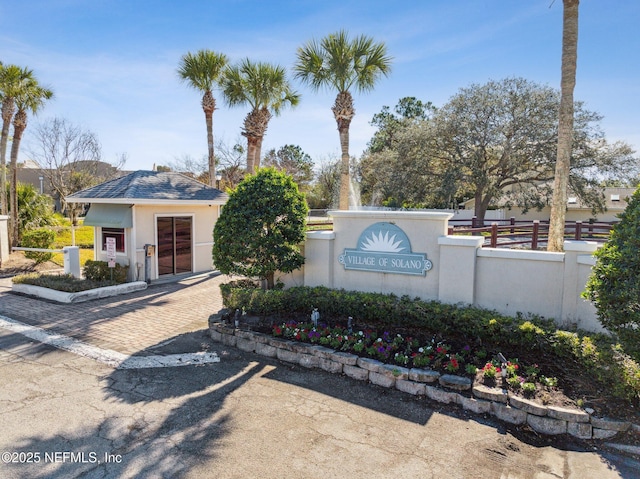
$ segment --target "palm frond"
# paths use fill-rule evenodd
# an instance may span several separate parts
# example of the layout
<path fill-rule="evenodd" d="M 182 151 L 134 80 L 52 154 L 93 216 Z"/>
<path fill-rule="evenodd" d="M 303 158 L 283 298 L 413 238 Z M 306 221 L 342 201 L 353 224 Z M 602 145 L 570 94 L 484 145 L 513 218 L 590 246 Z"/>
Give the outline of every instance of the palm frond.
<path fill-rule="evenodd" d="M 218 83 L 228 63 L 228 59 L 226 55 L 208 50 L 204 49 L 193 53 L 189 52 L 182 56 L 177 72 L 180 79 L 189 86 L 204 93 L 213 89 Z"/>
<path fill-rule="evenodd" d="M 295 77 L 317 90 L 323 87 L 333 88 L 339 92 L 349 91 L 353 87 L 360 91 L 371 90 L 380 76 L 389 74 L 392 57 L 387 55 L 385 43 L 375 43 L 372 38 L 362 35 L 351 40 L 345 29 L 324 37 L 321 41 L 311 40 L 297 51 L 297 61 L 294 67 Z"/>

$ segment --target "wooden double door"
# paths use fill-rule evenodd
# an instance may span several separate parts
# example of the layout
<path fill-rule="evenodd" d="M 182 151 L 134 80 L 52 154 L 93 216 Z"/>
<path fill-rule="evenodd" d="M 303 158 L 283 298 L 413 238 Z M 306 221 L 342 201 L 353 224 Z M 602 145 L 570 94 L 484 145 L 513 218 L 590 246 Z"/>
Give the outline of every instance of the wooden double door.
<path fill-rule="evenodd" d="M 158 243 L 157 247 L 158 261 L 158 275 L 171 275 L 192 272 L 192 217 L 157 217 L 157 233 Z"/>

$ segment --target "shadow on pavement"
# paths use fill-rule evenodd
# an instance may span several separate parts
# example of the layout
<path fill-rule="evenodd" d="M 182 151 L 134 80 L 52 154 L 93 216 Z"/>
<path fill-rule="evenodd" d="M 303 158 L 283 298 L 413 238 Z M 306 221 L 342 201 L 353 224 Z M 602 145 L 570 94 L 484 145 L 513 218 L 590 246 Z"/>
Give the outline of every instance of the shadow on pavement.
<path fill-rule="evenodd" d="M 41 463 L 27 467 L 23 464 L 9 465 L 15 477 L 30 479 L 61 478 L 180 477 L 188 472 L 191 467 L 216 457 L 218 444 L 233 426 L 234 419 L 231 414 L 222 412 L 223 406 L 229 395 L 262 371 L 264 365 L 232 354 L 222 363 L 212 363 L 204 365 L 130 370 L 114 370 L 102 379 L 104 400 L 90 407 L 104 411 L 104 419 L 97 424 L 65 433 L 58 431 L 50 436 L 25 436 L 14 450 L 18 453 L 39 452 Z M 45 463 L 45 454 L 64 451 L 73 452 L 74 458 L 59 456 L 57 463 L 51 455 Z M 4 337 L 3 346 L 9 346 L 14 340 Z M 195 334 L 191 342 L 199 338 Z M 50 351 L 50 346 L 42 346 Z"/>

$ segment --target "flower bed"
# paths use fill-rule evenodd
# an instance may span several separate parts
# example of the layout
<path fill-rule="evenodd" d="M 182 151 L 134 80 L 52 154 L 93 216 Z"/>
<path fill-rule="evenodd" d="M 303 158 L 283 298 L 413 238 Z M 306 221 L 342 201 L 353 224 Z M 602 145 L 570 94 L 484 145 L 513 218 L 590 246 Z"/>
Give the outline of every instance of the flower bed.
<path fill-rule="evenodd" d="M 384 387 L 397 389 L 406 393 L 460 406 L 465 409 L 478 414 L 490 414 L 503 421 L 517 425 L 527 424 L 537 432 L 545 434 L 567 434 L 584 439 L 605 439 L 632 428 L 637 432 L 640 428 L 628 422 L 594 417 L 585 411 L 557 406 L 546 406 L 519 396 L 505 389 L 475 382 L 469 377 L 446 372 L 447 363 L 451 363 L 451 351 L 447 351 L 448 359 L 441 362 L 446 371 L 438 371 L 424 367 L 417 367 L 413 360 L 405 365 L 385 363 L 379 360 L 342 349 L 346 343 L 350 345 L 362 344 L 362 351 L 372 347 L 383 348 L 386 356 L 396 358 L 393 347 L 407 344 L 407 340 L 399 341 L 397 336 L 385 340 L 383 335 L 379 338 L 365 332 L 338 335 L 339 331 L 323 334 L 324 330 L 309 328 L 291 324 L 274 328 L 275 335 L 237 329 L 217 321 L 221 318 L 213 317 L 210 324 L 210 336 L 226 345 L 309 368 L 317 368 L 336 374 L 343 374 L 354 379 L 366 381 Z M 514 363 L 506 366 L 517 372 Z M 328 344 L 322 344 L 320 338 L 327 338 Z M 475 376 L 484 376 L 484 369 Z M 437 353 L 437 346 L 434 354 L 445 354 L 443 350 Z M 341 347 L 334 349 L 332 343 Z M 377 354 L 384 354 L 378 348 Z"/>
<path fill-rule="evenodd" d="M 517 358 L 511 358 L 501 361 L 482 348 L 473 347 L 468 344 L 454 346 L 452 341 L 438 340 L 434 337 L 427 340 L 386 331 L 380 334 L 371 329 L 355 330 L 339 326 L 331 327 L 325 324 L 302 323 L 293 321 L 273 326 L 272 332 L 274 336 L 306 343 L 317 344 L 397 366 L 413 368 L 425 368 L 442 373 L 460 375 L 474 379 L 478 376 L 480 382 L 490 385 L 496 385 L 496 381 L 501 379 L 501 386 L 513 392 L 522 394 L 526 397 L 533 397 L 536 393 L 540 394 L 558 386 L 558 378 L 543 376 L 537 364 L 521 364 Z"/>

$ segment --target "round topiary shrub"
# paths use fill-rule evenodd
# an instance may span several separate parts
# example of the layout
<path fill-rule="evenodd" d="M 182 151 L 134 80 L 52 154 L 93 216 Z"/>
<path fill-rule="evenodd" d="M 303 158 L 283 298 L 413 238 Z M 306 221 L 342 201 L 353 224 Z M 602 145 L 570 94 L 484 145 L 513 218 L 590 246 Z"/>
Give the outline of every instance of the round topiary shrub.
<path fill-rule="evenodd" d="M 626 352 L 640 358 L 640 188 L 631 197 L 627 207 L 619 217 L 621 221 L 613 227 L 609 241 L 595 253 L 597 260 L 582 296 L 593 301 L 597 311 L 600 323 L 612 333 L 616 335 L 625 348 Z"/>
<path fill-rule="evenodd" d="M 229 194 L 229 198 L 216 223 L 213 234 L 214 242 L 212 253 L 214 264 L 223 274 L 234 274 L 266 280 L 268 290 L 274 287 L 274 276 L 276 272 L 289 273 L 301 267 L 305 260 L 299 249 L 305 238 L 306 217 L 308 210 L 304 197 L 290 176 L 271 168 L 262 168 L 254 175 L 249 175 Z"/>

